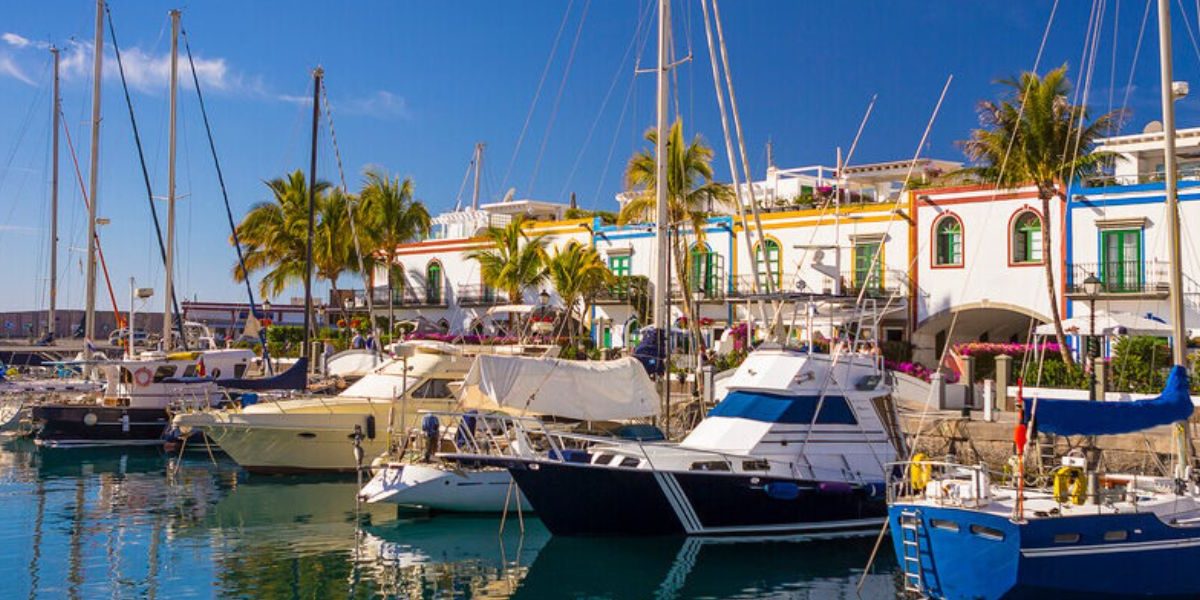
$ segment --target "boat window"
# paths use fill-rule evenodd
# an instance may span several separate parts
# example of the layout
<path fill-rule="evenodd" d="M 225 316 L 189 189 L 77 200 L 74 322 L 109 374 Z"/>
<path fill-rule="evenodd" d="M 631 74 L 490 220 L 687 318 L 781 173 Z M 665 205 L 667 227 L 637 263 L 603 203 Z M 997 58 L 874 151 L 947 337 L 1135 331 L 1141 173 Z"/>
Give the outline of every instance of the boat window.
<path fill-rule="evenodd" d="M 769 471 L 769 462 L 766 460 L 747 460 L 742 462 L 742 470 L 747 471 Z"/>
<path fill-rule="evenodd" d="M 931 519 L 930 524 L 932 527 L 953 532 L 958 532 L 960 528 L 957 522 L 941 519 Z"/>
<path fill-rule="evenodd" d="M 152 379 L 155 383 L 159 383 L 166 379 L 174 376 L 176 369 L 176 367 L 172 365 L 164 365 L 157 368 Z"/>
<path fill-rule="evenodd" d="M 819 425 L 858 425 L 857 418 L 845 397 L 829 395 L 822 397 L 814 395 L 802 396 L 776 394 L 738 390 L 730 393 L 715 407 L 710 411 L 709 416 L 735 417 L 765 422 L 808 425 L 814 422 Z"/>
<path fill-rule="evenodd" d="M 210 376 L 214 379 L 220 379 L 221 377 L 221 370 L 220 368 L 216 368 L 211 371 Z"/>
<path fill-rule="evenodd" d="M 970 529 L 971 533 L 987 539 L 998 540 L 1004 540 L 1005 536 L 1003 532 L 997 529 L 977 524 L 971 524 Z"/>
<path fill-rule="evenodd" d="M 1077 533 L 1064 533 L 1054 535 L 1054 543 L 1059 544 L 1069 544 L 1078 543 L 1082 537 Z"/>
<path fill-rule="evenodd" d="M 700 461 L 692 463 L 689 470 L 698 471 L 729 471 L 730 469 L 729 464 L 724 461 L 715 460 L 713 461 Z"/>
<path fill-rule="evenodd" d="M 184 372 L 182 377 L 186 378 L 195 377 L 197 368 L 196 364 L 188 364 L 185 368 Z"/>
<path fill-rule="evenodd" d="M 609 463 L 613 457 L 612 455 L 602 453 L 598 453 L 593 457 L 592 463 L 598 465 L 605 465 Z"/>
<path fill-rule="evenodd" d="M 119 379 L 120 383 L 127 384 L 132 383 L 133 379 L 132 372 L 128 369 L 124 367 L 118 367 L 119 375 Z"/>
<path fill-rule="evenodd" d="M 1107 531 L 1104 535 L 1104 541 L 1125 541 L 1128 537 L 1128 532 L 1124 530 L 1116 530 L 1112 531 Z"/>
<path fill-rule="evenodd" d="M 639 459 L 631 457 L 622 458 L 618 466 L 623 467 L 637 467 L 641 461 Z"/>
<path fill-rule="evenodd" d="M 247 368 L 247 364 L 235 364 L 234 368 L 235 370 L 234 374 L 234 378 L 239 379 L 243 377 Z"/>
<path fill-rule="evenodd" d="M 445 379 L 429 379 L 420 385 L 411 393 L 411 397 L 415 399 L 436 399 L 451 398 L 452 396 L 449 386 L 450 381 Z"/>

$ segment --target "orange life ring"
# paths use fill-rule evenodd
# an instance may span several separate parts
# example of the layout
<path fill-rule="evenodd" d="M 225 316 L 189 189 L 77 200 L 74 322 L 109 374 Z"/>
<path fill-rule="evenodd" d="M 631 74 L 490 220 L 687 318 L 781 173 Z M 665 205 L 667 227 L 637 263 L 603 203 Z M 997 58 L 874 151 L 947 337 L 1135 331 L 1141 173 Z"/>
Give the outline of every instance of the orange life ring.
<path fill-rule="evenodd" d="M 141 367 L 134 372 L 134 381 L 139 387 L 144 387 L 150 384 L 152 380 L 152 373 L 147 367 Z"/>

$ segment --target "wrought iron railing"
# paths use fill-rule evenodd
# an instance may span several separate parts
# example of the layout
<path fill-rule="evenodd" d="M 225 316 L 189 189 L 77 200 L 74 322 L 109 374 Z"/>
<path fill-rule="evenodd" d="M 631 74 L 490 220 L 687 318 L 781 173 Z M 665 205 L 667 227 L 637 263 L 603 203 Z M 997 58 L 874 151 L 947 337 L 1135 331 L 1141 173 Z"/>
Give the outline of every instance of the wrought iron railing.
<path fill-rule="evenodd" d="M 1086 295 L 1090 292 L 1084 284 L 1089 276 L 1095 276 L 1100 282 L 1098 294 L 1146 294 L 1165 293 L 1168 289 L 1167 271 L 1165 263 L 1155 260 L 1147 262 L 1132 260 L 1130 261 L 1105 261 L 1098 263 L 1076 263 L 1071 265 L 1072 277 L 1067 286 L 1067 293 L 1073 295 Z"/>
<path fill-rule="evenodd" d="M 506 293 L 482 284 L 465 284 L 456 286 L 456 299 L 459 305 L 468 306 L 484 306 L 504 304 L 508 302 Z"/>

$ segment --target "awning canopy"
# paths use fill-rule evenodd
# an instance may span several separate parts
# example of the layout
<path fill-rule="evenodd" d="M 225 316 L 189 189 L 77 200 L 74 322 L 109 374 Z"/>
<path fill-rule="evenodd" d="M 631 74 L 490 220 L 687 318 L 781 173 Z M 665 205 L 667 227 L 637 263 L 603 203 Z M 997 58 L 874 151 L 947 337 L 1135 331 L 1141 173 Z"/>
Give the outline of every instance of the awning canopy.
<path fill-rule="evenodd" d="M 464 381 L 461 402 L 464 407 L 485 410 L 498 410 L 518 415 L 548 415 L 590 421 L 613 421 L 655 416 L 659 413 L 659 399 L 654 386 L 640 363 L 628 357 L 613 361 L 573 361 L 551 358 L 534 358 L 515 356 L 479 355 Z"/>
<path fill-rule="evenodd" d="M 507 313 L 530 313 L 536 308 L 532 305 L 520 304 L 495 305 L 487 310 L 487 314 L 491 315 Z"/>
<path fill-rule="evenodd" d="M 1095 315 L 1094 335 L 1126 335 L 1167 337 L 1173 333 L 1170 325 L 1154 319 L 1130 313 L 1097 311 Z M 1061 321 L 1064 332 L 1071 335 L 1090 335 L 1092 331 L 1091 315 L 1082 315 Z M 1053 322 L 1038 326 L 1035 330 L 1036 334 L 1046 336 L 1055 334 Z"/>

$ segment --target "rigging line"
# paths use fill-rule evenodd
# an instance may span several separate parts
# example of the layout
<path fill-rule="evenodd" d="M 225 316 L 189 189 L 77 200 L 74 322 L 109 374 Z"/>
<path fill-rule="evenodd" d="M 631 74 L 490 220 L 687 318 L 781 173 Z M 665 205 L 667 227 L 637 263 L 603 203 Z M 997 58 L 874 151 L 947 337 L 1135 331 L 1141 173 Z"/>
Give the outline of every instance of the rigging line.
<path fill-rule="evenodd" d="M 109 4 L 105 3 L 105 10 L 108 23 L 111 42 L 117 62 L 118 68 L 136 147 L 147 195 L 147 199 L 153 222 L 162 261 L 165 266 L 167 258 L 166 246 L 163 238 L 146 163 L 129 90 L 127 85 L 121 52 L 116 38 L 114 22 Z M 179 308 L 178 296 L 175 292 L 173 281 L 171 285 L 172 309 L 175 316 L 175 322 L 178 334 L 184 350 L 188 349 L 187 337 L 184 332 L 182 314 Z"/>
<path fill-rule="evenodd" d="M 613 130 L 613 137 L 608 151 L 607 156 L 594 192 L 591 206 L 594 210 L 600 200 L 600 195 L 608 173 L 617 143 L 621 137 L 621 128 L 623 124 L 635 90 L 635 86 L 632 80 L 636 80 L 636 75 L 632 75 L 630 83 L 618 120 Z"/>
<path fill-rule="evenodd" d="M 367 271 L 353 212 L 353 205 L 362 199 L 352 198 L 348 192 L 342 160 L 334 126 L 332 111 L 327 92 L 328 88 L 327 83 L 321 90 L 328 124 L 330 140 L 333 148 L 343 193 L 346 197 L 346 209 L 360 274 L 365 280 Z M 374 346 L 374 350 L 378 359 L 382 344 L 376 321 L 374 317 L 373 294 L 373 288 L 365 293 L 368 313 L 368 317 L 371 323 L 372 334 L 377 342 Z M 364 280 L 364 288 L 368 287 Z"/>
<path fill-rule="evenodd" d="M 1134 54 L 1130 67 L 1130 70 L 1123 96 L 1122 105 L 1122 115 L 1127 110 L 1129 99 L 1133 83 L 1133 79 L 1136 69 L 1144 35 L 1153 2 L 1147 2 L 1138 36 Z"/>
<path fill-rule="evenodd" d="M 96 246 L 97 256 L 106 284 L 118 328 L 125 327 L 126 323 L 118 307 L 107 265 L 100 241 L 99 229 L 94 233 L 94 242 Z M 60 114 L 64 117 L 61 121 L 66 142 L 73 164 L 82 199 L 86 209 L 90 209 L 90 201 L 70 134 L 65 115 L 60 106 Z"/>
<path fill-rule="evenodd" d="M 1091 48 L 1088 54 L 1088 60 L 1080 65 L 1084 68 L 1082 86 L 1077 86 L 1077 98 L 1079 98 L 1078 122 L 1075 126 L 1074 147 L 1071 151 L 1070 169 L 1060 170 L 1059 176 L 1064 182 L 1064 186 L 1069 186 L 1077 171 L 1077 162 L 1081 150 L 1083 129 L 1087 103 L 1089 98 L 1096 64 L 1096 57 L 1103 25 L 1104 4 L 1103 0 L 1099 1 L 1099 9 L 1094 26 L 1094 33 L 1091 39 Z M 1071 144 L 1070 128 L 1068 134 L 1067 145 Z M 1067 177 L 1063 178 L 1063 171 L 1067 171 Z M 1065 155 L 1068 148 L 1064 148 Z M 1062 276 L 1066 278 L 1066 272 Z"/>
<path fill-rule="evenodd" d="M 256 319 L 261 318 L 255 300 L 248 270 L 246 266 L 241 244 L 230 206 L 228 193 L 211 129 L 207 111 L 190 46 L 190 37 L 185 29 L 181 27 L 181 32 L 195 89 L 208 143 L 224 204 L 226 214 L 239 264 L 241 268 L 249 301 L 249 308 L 251 315 Z M 264 330 L 260 327 L 258 336 L 263 349 L 263 363 L 269 374 L 272 370 L 270 358 L 268 353 Z"/>
<path fill-rule="evenodd" d="M 475 153 L 473 150 L 472 157 L 468 162 L 468 164 L 459 188 L 455 198 L 455 205 L 454 212 L 459 212 L 462 207 L 461 203 L 466 184 L 470 177 L 470 175 L 475 164 Z"/>
<path fill-rule="evenodd" d="M 1198 46 L 1196 34 L 1192 27 L 1191 22 L 1186 18 L 1178 19 L 1184 23 L 1192 47 L 1196 55 L 1198 60 L 1200 60 L 1200 44 Z M 1181 12 L 1186 15 L 1187 11 L 1183 4 L 1182 0 L 1177 0 Z"/>
<path fill-rule="evenodd" d="M 12 172 L 12 165 L 33 120 L 34 111 L 42 104 L 44 96 L 47 90 L 44 82 L 36 88 L 37 90 L 30 102 L 15 141 L 3 168 L 0 172 L 0 190 L 3 190 L 8 174 Z"/>
<path fill-rule="evenodd" d="M 550 116 L 543 134 L 543 138 L 532 171 L 528 188 L 528 193 L 531 198 L 534 192 L 534 186 L 543 156 L 551 136 L 559 107 L 571 70 L 588 12 L 591 0 L 586 0 L 581 13 L 573 41 L 569 50 L 568 56 L 552 107 Z"/>
<path fill-rule="evenodd" d="M 584 155 L 618 82 L 627 61 L 637 41 L 638 36 L 649 13 L 649 9 L 642 14 L 635 31 L 620 60 L 611 82 L 594 119 L 582 144 L 574 162 L 567 176 L 559 196 L 565 197 Z"/>
<path fill-rule="evenodd" d="M 508 166 L 502 179 L 500 189 L 505 187 L 521 148 L 542 90 L 555 56 L 575 0 L 570 0 L 552 44 L 551 52 L 548 57 L 532 100 Z"/>

